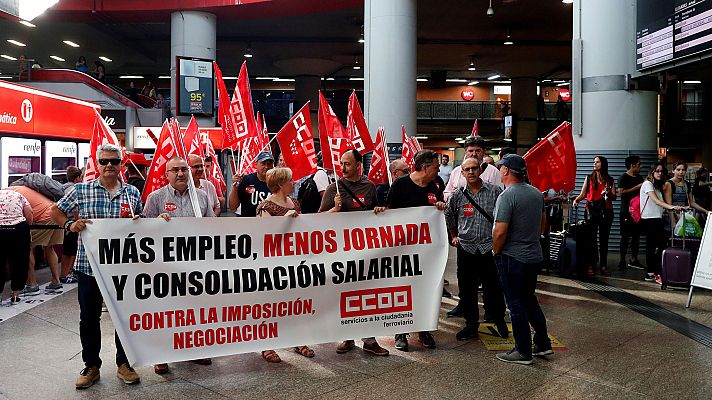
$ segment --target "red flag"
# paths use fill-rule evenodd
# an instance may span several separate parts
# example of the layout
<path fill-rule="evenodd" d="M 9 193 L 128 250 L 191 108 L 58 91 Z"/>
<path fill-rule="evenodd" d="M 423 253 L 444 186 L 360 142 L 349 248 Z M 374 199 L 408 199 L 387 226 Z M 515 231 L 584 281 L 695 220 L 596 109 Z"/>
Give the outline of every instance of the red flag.
<path fill-rule="evenodd" d="M 354 148 L 362 154 L 366 154 L 372 152 L 374 149 L 374 145 L 366 124 L 366 123 L 354 89 L 349 99 L 347 125 L 348 138 Z"/>
<path fill-rule="evenodd" d="M 90 182 L 99 178 L 99 172 L 96 157 L 96 153 L 99 146 L 105 144 L 112 144 L 117 146 L 121 146 L 119 141 L 114 133 L 98 112 L 96 112 L 92 138 L 90 144 L 90 152 L 89 157 L 87 160 L 83 183 Z"/>
<path fill-rule="evenodd" d="M 368 174 L 368 179 L 372 181 L 376 185 L 388 182 L 388 174 L 389 160 L 387 157 L 387 151 L 384 138 L 384 129 L 382 126 L 378 131 L 376 138 L 375 148 L 371 160 L 371 167 Z"/>
<path fill-rule="evenodd" d="M 472 131 L 471 136 L 476 137 L 480 136 L 479 135 L 478 120 L 479 119 L 475 119 L 475 120 Z"/>
<path fill-rule="evenodd" d="M 246 62 L 243 62 L 230 105 L 230 109 L 234 122 L 236 138 L 234 144 L 240 144 L 249 138 L 258 136 L 258 130 L 256 125 L 247 70 Z M 227 144 L 230 145 L 234 143 L 229 143 Z"/>
<path fill-rule="evenodd" d="M 264 149 L 261 151 L 267 151 L 271 153 L 271 147 L 268 146 L 269 142 L 269 138 L 266 123 L 266 117 L 261 114 L 258 111 L 257 116 L 256 125 L 258 129 L 258 141 L 259 149 Z"/>
<path fill-rule="evenodd" d="M 199 156 L 203 159 L 203 153 L 201 148 L 199 139 L 200 135 L 199 128 L 197 122 L 193 116 L 191 116 L 191 119 L 183 135 L 182 142 L 187 155 L 194 154 Z"/>
<path fill-rule="evenodd" d="M 409 137 L 406 133 L 405 127 L 402 125 L 402 157 L 407 165 L 408 165 L 412 171 L 414 167 L 414 157 L 418 150 L 416 142 L 413 141 L 413 138 Z"/>
<path fill-rule="evenodd" d="M 204 152 L 206 157 L 210 157 L 212 160 L 212 167 L 211 171 L 207 171 L 208 178 L 211 183 L 217 188 L 220 193 L 226 193 L 227 189 L 226 183 L 224 178 L 211 140 L 210 141 L 209 137 L 205 143 L 205 150 Z"/>
<path fill-rule="evenodd" d="M 147 175 L 142 196 L 142 201 L 146 202 L 146 199 L 150 193 L 168 184 L 166 176 L 166 165 L 168 160 L 181 154 L 179 148 L 183 146 L 178 145 L 177 139 L 171 127 L 171 122 L 165 121 L 162 128 L 152 162 Z"/>
<path fill-rule="evenodd" d="M 218 96 L 218 120 L 222 128 L 223 134 L 223 141 L 225 148 L 229 147 L 233 144 L 237 142 L 237 138 L 235 130 L 234 119 L 230 110 L 230 98 L 223 80 L 222 74 L 216 62 L 213 61 L 215 71 Z"/>
<path fill-rule="evenodd" d="M 323 163 L 324 168 L 334 170 L 337 175 L 341 177 L 340 162 L 341 154 L 348 149 L 350 145 L 347 134 L 340 122 L 321 92 L 320 91 L 319 122 L 319 130 Z"/>
<path fill-rule="evenodd" d="M 277 139 L 283 154 L 285 163 L 292 171 L 292 179 L 295 181 L 317 172 L 316 154 L 313 137 L 309 107 L 308 101 L 284 126 L 277 135 Z"/>
<path fill-rule="evenodd" d="M 257 137 L 252 137 L 241 143 L 242 144 L 240 160 L 240 164 L 238 167 L 238 173 L 241 175 L 245 175 L 250 174 L 256 172 L 254 161 L 259 153 L 261 148 L 259 145 Z"/>
<path fill-rule="evenodd" d="M 550 189 L 557 191 L 563 190 L 567 192 L 574 190 L 575 184 L 577 163 L 571 125 L 570 123 L 564 122 L 539 142 L 524 155 L 527 165 L 527 172 L 531 183 L 541 191 L 546 191 Z"/>

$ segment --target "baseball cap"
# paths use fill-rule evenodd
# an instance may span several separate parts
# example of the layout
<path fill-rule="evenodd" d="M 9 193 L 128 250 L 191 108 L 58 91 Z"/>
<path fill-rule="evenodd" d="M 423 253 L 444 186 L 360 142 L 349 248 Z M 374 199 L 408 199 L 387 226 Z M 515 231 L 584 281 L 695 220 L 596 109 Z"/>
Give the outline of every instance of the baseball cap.
<path fill-rule="evenodd" d="M 129 158 L 134 165 L 150 166 L 150 163 L 143 154 L 139 153 L 130 153 Z"/>
<path fill-rule="evenodd" d="M 522 174 L 526 172 L 526 161 L 520 156 L 516 154 L 506 154 L 503 158 L 496 162 L 496 166 L 500 166 L 502 165 L 506 166 L 511 170 L 518 173 Z"/>
<path fill-rule="evenodd" d="M 275 161 L 274 157 L 270 152 L 264 151 L 259 153 L 256 159 L 257 162 L 265 161 L 268 160 Z"/>

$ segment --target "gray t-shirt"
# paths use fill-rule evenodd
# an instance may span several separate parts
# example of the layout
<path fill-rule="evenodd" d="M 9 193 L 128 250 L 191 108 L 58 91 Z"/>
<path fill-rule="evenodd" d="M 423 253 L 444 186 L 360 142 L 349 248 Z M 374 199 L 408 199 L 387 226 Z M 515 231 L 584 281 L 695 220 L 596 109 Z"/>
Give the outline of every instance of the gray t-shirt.
<path fill-rule="evenodd" d="M 521 183 L 508 186 L 501 194 L 497 200 L 495 208 L 495 221 L 508 223 L 507 239 L 501 252 L 523 263 L 537 263 L 543 261 L 543 257 L 540 242 L 540 230 L 543 205 L 543 194 L 529 184 Z"/>

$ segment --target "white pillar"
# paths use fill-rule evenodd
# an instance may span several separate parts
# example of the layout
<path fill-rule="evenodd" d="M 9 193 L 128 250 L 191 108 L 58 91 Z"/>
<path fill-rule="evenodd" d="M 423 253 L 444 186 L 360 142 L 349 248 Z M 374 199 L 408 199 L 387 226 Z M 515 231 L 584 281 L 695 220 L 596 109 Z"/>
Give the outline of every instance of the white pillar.
<path fill-rule="evenodd" d="M 416 134 L 417 127 L 416 114 L 416 76 L 417 14 L 416 0 L 365 0 L 364 34 L 365 38 L 364 65 L 365 115 L 370 133 L 375 134 L 379 126 L 384 126 L 388 143 L 401 145 L 401 125 L 405 125 L 407 132 L 412 136 Z"/>
<path fill-rule="evenodd" d="M 204 59 L 215 60 L 216 56 L 216 16 L 213 14 L 195 11 L 179 11 L 171 13 L 171 63 L 170 67 L 171 77 L 171 110 L 174 115 L 176 114 L 176 63 L 176 56 L 203 58 Z M 201 126 L 201 119 L 205 124 L 214 125 L 212 120 L 201 118 L 196 118 Z M 182 124 L 185 122 L 181 119 Z"/>

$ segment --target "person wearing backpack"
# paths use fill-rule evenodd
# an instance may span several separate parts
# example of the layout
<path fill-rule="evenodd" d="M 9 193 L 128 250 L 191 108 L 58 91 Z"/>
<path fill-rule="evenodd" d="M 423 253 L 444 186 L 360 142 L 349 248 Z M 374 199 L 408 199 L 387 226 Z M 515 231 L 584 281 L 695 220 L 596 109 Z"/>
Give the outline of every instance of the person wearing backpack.
<path fill-rule="evenodd" d="M 638 259 L 640 235 L 640 228 L 638 222 L 634 221 L 630 213 L 629 208 L 631 200 L 639 196 L 640 189 L 645 179 L 639 175 L 641 166 L 640 156 L 632 155 L 625 159 L 626 172 L 620 176 L 618 182 L 619 194 L 621 199 L 620 220 L 620 230 L 621 234 L 620 245 L 620 260 L 618 266 L 618 270 L 624 270 L 629 267 L 638 268 L 642 268 Z M 629 246 L 631 251 L 630 256 L 630 260 L 626 263 L 626 257 Z"/>

